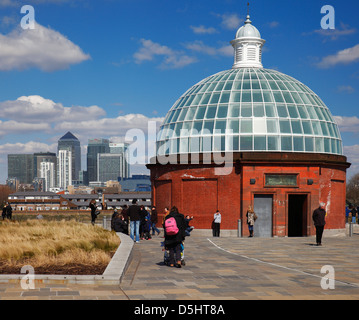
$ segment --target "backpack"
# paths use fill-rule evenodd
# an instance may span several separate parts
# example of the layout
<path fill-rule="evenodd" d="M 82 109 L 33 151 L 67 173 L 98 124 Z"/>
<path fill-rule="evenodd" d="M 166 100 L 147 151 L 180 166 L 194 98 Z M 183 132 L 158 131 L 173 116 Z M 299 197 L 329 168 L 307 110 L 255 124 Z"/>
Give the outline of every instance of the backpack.
<path fill-rule="evenodd" d="M 171 217 L 165 220 L 165 230 L 166 234 L 171 236 L 172 235 L 176 235 L 179 231 L 176 221 L 174 217 Z"/>

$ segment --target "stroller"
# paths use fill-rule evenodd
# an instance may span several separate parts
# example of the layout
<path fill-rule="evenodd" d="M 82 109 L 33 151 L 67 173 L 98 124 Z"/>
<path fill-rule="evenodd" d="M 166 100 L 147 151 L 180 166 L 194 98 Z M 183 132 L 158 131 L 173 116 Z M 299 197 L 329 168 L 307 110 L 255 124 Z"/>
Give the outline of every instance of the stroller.
<path fill-rule="evenodd" d="M 170 265 L 169 260 L 169 250 L 164 246 L 164 242 L 161 242 L 162 251 L 164 251 L 164 264 L 168 266 Z M 187 265 L 186 264 L 184 257 L 184 245 L 182 241 L 181 246 L 181 265 L 183 266 Z"/>

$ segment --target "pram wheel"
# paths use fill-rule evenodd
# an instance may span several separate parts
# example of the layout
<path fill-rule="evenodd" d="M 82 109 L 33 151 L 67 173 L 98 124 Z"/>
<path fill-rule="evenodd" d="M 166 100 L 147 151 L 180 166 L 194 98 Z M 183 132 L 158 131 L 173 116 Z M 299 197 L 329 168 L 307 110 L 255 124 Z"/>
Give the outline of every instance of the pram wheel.
<path fill-rule="evenodd" d="M 184 259 L 181 260 L 181 265 L 184 266 L 186 265 L 186 263 Z"/>

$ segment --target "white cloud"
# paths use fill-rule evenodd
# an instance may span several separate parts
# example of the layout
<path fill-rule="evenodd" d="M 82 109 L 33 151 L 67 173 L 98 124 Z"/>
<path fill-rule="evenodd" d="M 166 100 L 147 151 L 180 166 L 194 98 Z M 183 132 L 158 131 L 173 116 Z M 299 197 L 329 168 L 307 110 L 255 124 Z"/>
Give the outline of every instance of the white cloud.
<path fill-rule="evenodd" d="M 343 93 L 351 94 L 355 92 L 355 90 L 352 86 L 348 85 L 342 85 L 337 88 L 338 92 Z"/>
<path fill-rule="evenodd" d="M 221 47 L 217 48 L 204 44 L 203 41 L 198 40 L 193 42 L 192 42 L 185 45 L 187 49 L 200 53 L 201 53 L 213 56 L 219 55 L 226 56 L 233 56 L 233 47 L 229 45 L 225 45 Z"/>
<path fill-rule="evenodd" d="M 318 67 L 323 68 L 328 68 L 333 67 L 337 65 L 344 64 L 349 64 L 354 63 L 359 61 L 359 44 L 351 48 L 345 49 L 337 52 L 336 54 L 327 56 L 323 58 L 322 59 L 317 65 Z"/>
<path fill-rule="evenodd" d="M 97 106 L 84 107 L 80 106 L 65 107 L 60 103 L 56 103 L 53 101 L 37 95 L 32 96 L 23 96 L 14 101 L 10 101 L 0 102 L 0 118 L 9 119 L 13 119 L 18 121 L 31 122 L 38 122 L 42 120 L 50 123 L 64 121 L 78 121 L 78 119 L 85 120 L 89 120 L 96 119 L 105 115 L 106 113 L 104 110 Z"/>
<path fill-rule="evenodd" d="M 351 146 L 344 146 L 344 154 L 347 158 L 348 162 L 351 163 L 351 166 L 349 170 L 348 171 L 348 176 L 350 176 L 359 173 L 359 145 L 353 145 Z"/>
<path fill-rule="evenodd" d="M 71 64 L 77 64 L 90 59 L 89 55 L 84 53 L 79 46 L 76 45 L 60 33 L 49 28 L 44 27 L 36 23 L 34 29 L 23 30 L 20 26 L 7 35 L 0 34 L 0 71 L 17 70 L 23 70 L 31 68 L 38 68 L 44 71 L 48 72 L 65 69 L 69 68 Z"/>
<path fill-rule="evenodd" d="M 217 15 L 222 19 L 222 27 L 229 30 L 234 30 L 238 29 L 243 22 L 244 20 L 240 18 L 239 17 L 237 14 L 225 14 L 221 15 Z"/>
<path fill-rule="evenodd" d="M 340 131 L 345 132 L 353 132 L 351 133 L 359 132 L 359 118 L 356 116 L 349 117 L 341 116 L 336 116 L 332 117 L 334 118 L 340 129 Z"/>
<path fill-rule="evenodd" d="M 151 40 L 141 39 L 140 41 L 142 46 L 134 55 L 135 63 L 140 64 L 146 61 L 153 61 L 157 55 L 163 57 L 163 60 L 160 66 L 162 68 L 174 69 L 181 68 L 194 63 L 198 61 L 196 58 L 188 56 L 181 51 L 177 51 L 170 48 L 166 46 L 156 43 Z"/>
<path fill-rule="evenodd" d="M 358 32 L 356 28 L 351 28 L 343 23 L 339 25 L 341 26 L 334 29 L 320 29 L 313 31 L 315 32 L 307 33 L 310 34 L 315 33 L 325 37 L 324 41 L 331 40 L 337 40 L 341 37 L 354 34 Z"/>
<path fill-rule="evenodd" d="M 217 31 L 216 29 L 212 27 L 208 27 L 208 28 L 202 25 L 198 26 L 190 26 L 190 27 L 196 35 L 197 34 L 212 34 L 217 33 Z"/>
<path fill-rule="evenodd" d="M 15 154 L 19 153 L 30 154 L 37 152 L 56 152 L 57 147 L 57 143 L 52 144 L 48 144 L 32 141 L 28 141 L 30 142 L 22 143 L 7 143 L 3 145 L 0 145 L 0 155 Z"/>

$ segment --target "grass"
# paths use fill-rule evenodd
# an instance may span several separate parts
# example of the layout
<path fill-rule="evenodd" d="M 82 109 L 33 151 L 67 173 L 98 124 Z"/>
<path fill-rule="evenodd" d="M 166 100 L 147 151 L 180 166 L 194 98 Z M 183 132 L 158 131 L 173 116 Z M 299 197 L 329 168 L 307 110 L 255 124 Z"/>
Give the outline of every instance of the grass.
<path fill-rule="evenodd" d="M 76 264 L 87 266 L 100 265 L 107 265 L 111 259 L 111 255 L 118 247 L 120 243 L 119 237 L 114 233 L 99 227 L 81 223 L 74 221 L 66 221 L 26 220 L 28 221 L 12 222 L 4 221 L 0 223 L 0 258 L 1 264 L 10 267 L 21 267 L 26 264 L 30 265 L 35 268 L 40 267 L 49 267 Z"/>

